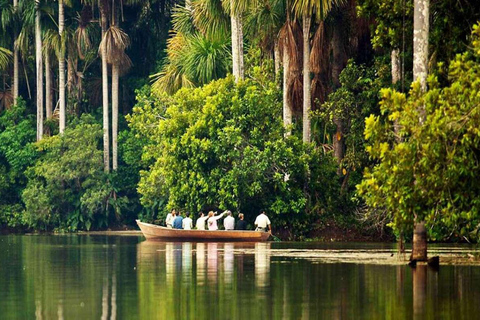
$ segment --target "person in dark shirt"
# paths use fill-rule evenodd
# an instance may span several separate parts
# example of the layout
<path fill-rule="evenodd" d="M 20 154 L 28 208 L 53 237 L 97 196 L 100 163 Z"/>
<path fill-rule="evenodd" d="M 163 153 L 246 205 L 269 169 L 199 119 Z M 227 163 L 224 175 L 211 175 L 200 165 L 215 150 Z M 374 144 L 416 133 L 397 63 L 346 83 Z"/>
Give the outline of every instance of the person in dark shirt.
<path fill-rule="evenodd" d="M 174 220 L 173 221 L 173 228 L 176 229 L 183 229 L 183 217 L 181 216 L 181 212 L 178 212 L 178 213 Z"/>
<path fill-rule="evenodd" d="M 243 213 L 239 213 L 239 221 L 237 222 L 236 229 L 239 230 L 247 230 L 247 223 L 244 219 L 244 215 Z"/>

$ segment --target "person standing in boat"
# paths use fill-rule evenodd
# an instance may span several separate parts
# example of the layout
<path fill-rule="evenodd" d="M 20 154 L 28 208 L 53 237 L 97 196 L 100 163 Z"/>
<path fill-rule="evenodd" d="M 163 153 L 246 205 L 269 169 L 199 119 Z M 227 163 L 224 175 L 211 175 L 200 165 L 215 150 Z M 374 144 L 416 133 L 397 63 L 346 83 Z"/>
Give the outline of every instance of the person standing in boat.
<path fill-rule="evenodd" d="M 217 221 L 219 219 L 223 217 L 228 211 L 227 209 L 226 211 L 225 211 L 219 215 L 215 216 L 215 213 L 212 211 L 209 212 L 208 217 L 207 224 L 208 222 L 208 230 L 218 230 Z"/>
<path fill-rule="evenodd" d="M 239 216 L 239 221 L 237 222 L 236 229 L 239 230 L 247 230 L 247 224 L 245 220 L 244 219 L 244 215 L 243 213 L 239 213 L 238 218 Z"/>
<path fill-rule="evenodd" d="M 200 212 L 199 215 L 199 217 L 196 222 L 196 229 L 199 230 L 205 230 L 205 223 L 208 218 L 208 216 L 204 216 L 206 215 L 202 212 Z"/>
<path fill-rule="evenodd" d="M 175 208 L 174 210 L 173 208 L 170 214 L 169 212 L 165 220 L 165 221 L 167 228 L 172 228 L 173 226 L 173 222 L 175 218 L 176 214 Z"/>
<path fill-rule="evenodd" d="M 271 223 L 268 217 L 266 216 L 265 212 L 266 211 L 262 209 L 261 208 L 260 213 L 256 218 L 256 219 L 254 223 L 256 227 L 256 231 L 261 231 L 266 232 L 268 226 L 268 230 L 271 234 Z"/>
<path fill-rule="evenodd" d="M 181 216 L 181 212 L 179 211 L 173 222 L 173 228 L 176 229 L 183 229 L 183 217 Z"/>
<path fill-rule="evenodd" d="M 227 216 L 224 220 L 224 224 L 225 230 L 234 230 L 235 223 L 235 219 L 232 215 L 231 211 L 228 211 Z"/>
<path fill-rule="evenodd" d="M 190 217 L 190 213 L 188 212 L 186 212 L 186 217 L 184 218 L 182 222 L 182 226 L 184 230 L 191 230 L 193 227 L 193 222 L 191 218 Z"/>

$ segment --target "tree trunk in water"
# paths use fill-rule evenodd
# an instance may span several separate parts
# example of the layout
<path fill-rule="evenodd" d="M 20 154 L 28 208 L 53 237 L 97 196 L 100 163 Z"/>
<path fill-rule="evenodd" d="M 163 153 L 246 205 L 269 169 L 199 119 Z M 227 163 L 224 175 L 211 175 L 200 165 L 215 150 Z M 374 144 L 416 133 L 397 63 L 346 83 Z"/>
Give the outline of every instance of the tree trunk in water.
<path fill-rule="evenodd" d="M 66 124 L 66 111 L 65 82 L 65 51 L 61 50 L 59 58 L 59 129 L 60 133 L 64 132 Z M 65 23 L 64 14 L 64 7 L 63 0 L 58 0 L 59 10 L 59 35 L 63 44 L 64 32 L 64 21 Z"/>
<path fill-rule="evenodd" d="M 231 15 L 231 30 L 232 52 L 232 65 L 233 73 L 236 82 L 244 78 L 243 53 L 243 33 L 241 17 L 240 15 L 232 12 Z"/>
<path fill-rule="evenodd" d="M 102 68 L 102 80 L 103 102 L 103 131 L 104 153 L 104 171 L 109 173 L 110 169 L 109 144 L 109 116 L 108 93 L 108 71 L 106 46 L 102 46 L 101 50 Z M 102 40 L 107 30 L 107 18 L 106 14 L 105 9 L 101 9 L 101 18 Z"/>
<path fill-rule="evenodd" d="M 19 95 L 19 51 L 17 47 L 16 43 L 15 43 L 18 37 L 18 32 L 16 27 L 15 26 L 14 35 L 14 48 L 13 52 L 14 56 L 14 62 L 13 60 L 14 65 L 13 74 L 13 94 L 14 104 L 16 104 L 16 101 Z M 18 7 L 18 0 L 13 0 L 14 11 L 16 12 Z"/>
<path fill-rule="evenodd" d="M 118 65 L 112 65 L 112 167 L 115 172 L 118 167 L 117 142 L 118 130 L 118 112 L 119 90 L 119 69 Z"/>
<path fill-rule="evenodd" d="M 303 19 L 303 143 L 309 143 L 311 139 L 310 117 L 311 103 L 311 90 L 310 67 L 310 34 L 311 16 L 304 16 Z"/>
<path fill-rule="evenodd" d="M 37 107 L 37 141 L 41 140 L 43 136 L 43 69 L 42 48 L 41 25 L 41 12 L 39 8 L 39 0 L 35 0 L 35 5 L 36 14 L 35 21 L 35 35 L 36 57 L 36 85 L 37 95 L 36 99 Z"/>
<path fill-rule="evenodd" d="M 420 81 L 422 91 L 426 91 L 427 87 L 428 61 L 429 22 L 429 0 L 414 0 L 414 41 L 413 74 L 414 81 Z M 427 260 L 427 244 L 426 231 L 424 231 L 425 236 L 421 236 L 422 230 L 425 230 L 425 223 L 422 221 L 415 221 L 415 225 L 414 238 L 412 248 L 412 255 L 411 259 L 415 259 L 425 261 Z M 420 124 L 423 124 L 426 115 L 424 106 L 421 106 L 419 111 L 420 115 Z"/>
<path fill-rule="evenodd" d="M 50 63 L 50 57 L 48 53 L 46 53 L 45 56 L 45 88 L 46 96 L 45 103 L 46 115 L 47 119 L 51 119 L 52 117 L 52 100 L 53 102 L 52 95 L 52 75 Z"/>
<path fill-rule="evenodd" d="M 424 222 L 418 222 L 415 226 L 413 238 L 413 243 L 412 254 L 410 260 L 427 261 L 427 237 L 426 230 Z"/>
<path fill-rule="evenodd" d="M 288 84 L 290 72 L 289 73 L 290 63 L 290 58 L 288 54 L 286 41 L 284 45 L 283 56 L 283 118 L 284 126 L 286 129 L 285 135 L 287 136 L 291 134 L 290 126 L 292 123 L 292 110 L 288 96 Z"/>

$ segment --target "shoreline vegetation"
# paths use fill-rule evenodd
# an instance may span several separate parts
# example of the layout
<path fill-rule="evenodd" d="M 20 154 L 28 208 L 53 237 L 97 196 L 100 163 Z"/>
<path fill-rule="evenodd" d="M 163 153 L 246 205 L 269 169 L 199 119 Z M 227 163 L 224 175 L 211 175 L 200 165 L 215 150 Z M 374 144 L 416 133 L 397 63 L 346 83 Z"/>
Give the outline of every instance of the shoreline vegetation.
<path fill-rule="evenodd" d="M 162 221 L 171 209 L 194 214 L 228 208 L 251 224 L 261 208 L 271 218 L 274 234 L 283 240 L 308 241 L 411 241 L 421 226 L 430 242 L 478 242 L 480 235 L 480 187 L 478 183 L 480 148 L 480 26 L 480 1 L 462 0 L 459 6 L 450 0 L 266 1 L 221 0 L 114 1 L 110 4 L 73 1 L 69 4 L 28 0 L 0 3 L 0 170 L 0 232 L 75 232 L 113 230 L 135 225 L 135 218 L 147 222 Z"/>

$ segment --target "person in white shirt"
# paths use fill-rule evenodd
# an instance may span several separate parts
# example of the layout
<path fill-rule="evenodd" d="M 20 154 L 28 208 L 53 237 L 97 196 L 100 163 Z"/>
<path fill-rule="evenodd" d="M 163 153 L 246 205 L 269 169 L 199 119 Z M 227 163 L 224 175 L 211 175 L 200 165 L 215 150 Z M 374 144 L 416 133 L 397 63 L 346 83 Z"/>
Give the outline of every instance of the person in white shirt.
<path fill-rule="evenodd" d="M 171 213 L 168 214 L 165 220 L 165 221 L 167 228 L 173 228 L 173 222 L 176 216 L 176 213 L 175 209 L 172 209 Z"/>
<path fill-rule="evenodd" d="M 261 231 L 266 232 L 268 226 L 268 230 L 271 234 L 271 223 L 268 217 L 266 216 L 265 211 L 264 209 L 260 210 L 260 214 L 256 217 L 256 219 L 254 223 L 256 227 L 256 231 Z"/>
<path fill-rule="evenodd" d="M 208 230 L 218 230 L 217 221 L 219 219 L 225 215 L 228 211 L 225 211 L 219 215 L 215 216 L 215 213 L 217 212 L 210 211 L 208 215 L 208 221 L 207 219 L 208 225 Z"/>
<path fill-rule="evenodd" d="M 231 211 L 228 211 L 227 216 L 224 220 L 223 225 L 224 223 L 225 230 L 234 230 L 235 223 L 235 219 L 232 215 Z"/>
<path fill-rule="evenodd" d="M 197 219 L 196 224 L 196 229 L 199 230 L 205 230 L 205 223 L 208 217 L 209 216 L 205 216 L 203 212 L 200 212 L 199 215 L 200 217 Z"/>
<path fill-rule="evenodd" d="M 182 226 L 184 230 L 191 230 L 193 227 L 193 222 L 191 218 L 190 219 L 190 214 L 188 211 L 186 214 L 186 218 L 184 218 L 182 222 Z"/>

